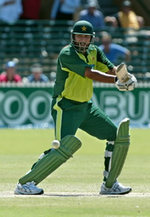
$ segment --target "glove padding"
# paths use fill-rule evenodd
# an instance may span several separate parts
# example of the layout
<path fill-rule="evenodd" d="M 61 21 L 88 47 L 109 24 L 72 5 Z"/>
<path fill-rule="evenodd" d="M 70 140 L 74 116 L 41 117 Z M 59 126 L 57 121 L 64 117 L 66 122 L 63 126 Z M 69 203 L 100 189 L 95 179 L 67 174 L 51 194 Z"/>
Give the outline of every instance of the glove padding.
<path fill-rule="evenodd" d="M 127 82 L 130 78 L 127 68 L 126 64 L 122 63 L 121 64 L 117 66 L 116 75 L 120 82 L 122 83 Z"/>
<path fill-rule="evenodd" d="M 129 79 L 125 82 L 122 82 L 118 79 L 115 84 L 117 88 L 121 91 L 132 91 L 134 89 L 137 82 L 137 81 L 134 75 L 129 73 L 128 74 Z"/>
<path fill-rule="evenodd" d="M 122 63 L 118 66 L 117 65 L 116 75 L 118 80 L 116 82 L 116 84 L 115 82 L 117 88 L 121 91 L 130 91 L 134 89 L 135 87 L 135 83 L 136 85 L 137 81 L 134 75 L 133 75 L 129 73 L 128 73 L 126 64 Z"/>

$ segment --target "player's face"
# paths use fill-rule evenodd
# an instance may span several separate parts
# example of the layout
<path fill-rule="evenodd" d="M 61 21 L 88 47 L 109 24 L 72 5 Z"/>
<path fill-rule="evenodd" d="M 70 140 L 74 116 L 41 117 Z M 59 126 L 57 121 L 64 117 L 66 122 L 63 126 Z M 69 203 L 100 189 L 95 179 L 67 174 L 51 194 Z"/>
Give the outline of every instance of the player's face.
<path fill-rule="evenodd" d="M 75 34 L 74 37 L 75 44 L 77 45 L 82 53 L 85 53 L 89 45 L 91 40 L 91 36 L 89 35 L 85 35 Z"/>
<path fill-rule="evenodd" d="M 75 41 L 77 42 L 89 44 L 91 39 L 91 36 L 89 35 L 84 35 L 76 34 L 75 37 Z"/>

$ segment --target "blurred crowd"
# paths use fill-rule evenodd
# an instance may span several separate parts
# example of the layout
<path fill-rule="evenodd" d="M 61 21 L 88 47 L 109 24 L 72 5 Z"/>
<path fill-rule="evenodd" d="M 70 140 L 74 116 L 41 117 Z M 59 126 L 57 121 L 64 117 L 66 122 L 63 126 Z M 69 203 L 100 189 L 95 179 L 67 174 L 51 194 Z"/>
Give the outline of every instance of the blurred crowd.
<path fill-rule="evenodd" d="M 103 10 L 102 10 L 98 0 L 0 0 L 0 21 L 11 23 L 15 22 L 19 19 L 39 19 L 62 20 L 86 20 L 92 23 L 95 28 L 101 27 L 107 25 L 111 25 L 115 27 L 119 27 L 118 26 L 127 28 L 129 27 L 137 29 L 144 26 L 144 21 L 143 17 L 136 14 L 132 8 L 131 2 L 128 0 L 122 1 L 121 7 L 116 14 L 109 16 L 104 17 Z"/>
<path fill-rule="evenodd" d="M 100 29 L 106 26 L 110 26 L 114 28 L 122 27 L 123 28 L 129 28 L 136 31 L 145 26 L 144 18 L 136 14 L 132 7 L 132 2 L 128 0 L 122 0 L 121 5 L 117 12 L 117 13 L 104 16 L 103 9 L 101 8 L 100 1 L 96 0 L 0 0 L 0 21 L 10 24 L 16 23 L 15 22 L 20 19 L 30 19 L 37 20 L 41 19 L 58 20 L 70 20 L 74 21 L 81 20 L 86 20 L 93 24 L 94 29 Z M 0 82 L 31 82 L 49 82 L 49 78 L 45 75 L 44 75 L 42 66 L 39 63 L 33 64 L 29 70 L 30 74 L 28 77 L 22 78 L 17 73 L 17 65 L 15 61 L 8 61 L 5 66 L 4 72 L 1 72 L 0 77 Z M 111 35 L 107 32 L 103 31 L 101 34 L 101 38 L 99 41 L 99 46 L 105 54 L 114 64 L 118 62 L 118 57 L 126 62 L 130 60 L 131 55 L 129 50 L 125 48 L 120 45 L 114 43 Z M 52 76 L 52 81 L 56 76 Z"/>
<path fill-rule="evenodd" d="M 46 83 L 49 82 L 49 78 L 43 73 L 43 69 L 41 65 L 38 63 L 33 64 L 30 68 L 29 71 L 30 72 L 28 76 L 23 78 L 21 77 L 19 72 L 17 72 L 17 63 L 13 60 L 9 61 L 5 64 L 4 70 L 0 75 L 0 83 L 5 83 L 9 82 L 20 83 L 20 82 L 25 83 L 42 82 Z"/>

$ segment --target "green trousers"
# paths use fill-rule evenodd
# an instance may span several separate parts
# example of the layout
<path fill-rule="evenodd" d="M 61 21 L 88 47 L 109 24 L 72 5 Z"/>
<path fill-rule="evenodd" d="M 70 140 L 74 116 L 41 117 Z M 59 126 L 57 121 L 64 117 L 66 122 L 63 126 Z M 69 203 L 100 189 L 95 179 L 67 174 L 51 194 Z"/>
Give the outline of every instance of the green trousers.
<path fill-rule="evenodd" d="M 98 107 L 94 105 L 92 101 L 82 103 L 74 101 L 65 98 L 57 97 L 59 98 L 54 98 L 52 102 L 52 116 L 54 120 L 55 126 L 55 135 L 56 139 L 60 140 L 64 137 L 68 135 L 75 135 L 77 129 L 81 129 L 91 135 L 99 139 L 103 140 L 114 141 L 116 138 L 117 127 L 115 125 L 107 115 Z"/>

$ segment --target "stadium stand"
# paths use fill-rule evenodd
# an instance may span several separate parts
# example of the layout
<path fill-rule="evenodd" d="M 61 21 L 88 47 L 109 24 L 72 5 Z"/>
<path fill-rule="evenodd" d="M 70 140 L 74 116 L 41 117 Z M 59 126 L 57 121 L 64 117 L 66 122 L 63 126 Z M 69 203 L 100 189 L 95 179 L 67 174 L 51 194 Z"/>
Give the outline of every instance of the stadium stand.
<path fill-rule="evenodd" d="M 73 21 L 68 21 L 64 22 L 60 21 L 40 20 L 20 20 L 14 24 L 10 25 L 5 23 L 0 23 L 0 58 L 1 62 L 0 67 L 0 74 L 3 70 L 3 67 L 6 62 L 15 58 L 18 60 L 18 70 L 21 74 L 22 77 L 29 75 L 29 70 L 32 64 L 38 62 L 43 66 L 43 70 L 46 75 L 50 78 L 50 73 L 56 71 L 56 63 L 58 54 L 62 47 L 66 46 L 70 41 L 70 31 L 73 25 Z M 109 32 L 112 36 L 114 42 L 122 45 L 128 48 L 131 52 L 132 56 L 131 60 L 128 64 L 128 68 L 130 72 L 134 73 L 139 81 L 150 81 L 150 55 L 149 57 L 150 49 L 150 29 L 146 28 L 136 32 L 130 33 L 129 34 L 124 32 L 124 29 L 119 28 L 115 29 L 106 26 L 104 30 Z M 99 38 L 102 30 L 97 30 L 95 36 Z M 100 45 L 100 39 L 96 44 Z"/>
<path fill-rule="evenodd" d="M 39 21 L 33 20 L 19 20 L 18 22 L 12 25 L 9 25 L 5 23 L 0 23 L 0 57 L 1 61 L 0 68 L 0 73 L 3 69 L 3 65 L 9 60 L 15 58 L 19 60 L 18 65 L 18 71 L 22 73 L 22 77 L 28 75 L 30 66 L 34 63 L 38 62 L 43 65 L 44 73 L 48 74 L 52 71 L 55 71 L 56 67 L 56 58 L 61 48 L 67 44 L 70 40 L 70 30 L 72 26 L 72 22 L 68 22 L 64 24 L 63 22 L 57 22 L 57 24 L 53 21 L 37 20 Z"/>
<path fill-rule="evenodd" d="M 106 0 L 108 1 L 104 0 L 98 0 L 98 2 L 102 11 L 104 15 L 104 16 L 108 16 L 109 14 L 109 16 L 114 14 L 117 13 L 118 9 L 119 9 L 117 5 L 116 6 L 112 0 Z"/>
<path fill-rule="evenodd" d="M 134 31 L 121 28 L 114 28 L 106 27 L 105 31 L 107 31 L 112 35 L 113 41 L 113 42 L 121 45 L 129 49 L 131 53 L 131 58 L 130 62 L 127 62 L 128 70 L 129 72 L 134 73 L 138 81 L 145 82 L 143 81 L 147 82 L 150 81 L 150 59 L 149 55 L 150 51 L 150 28 L 148 27 L 146 27 L 137 31 Z M 101 36 L 101 32 L 97 32 L 96 36 L 97 35 L 99 35 L 100 38 Z M 98 44 L 100 43 L 99 41 Z"/>

